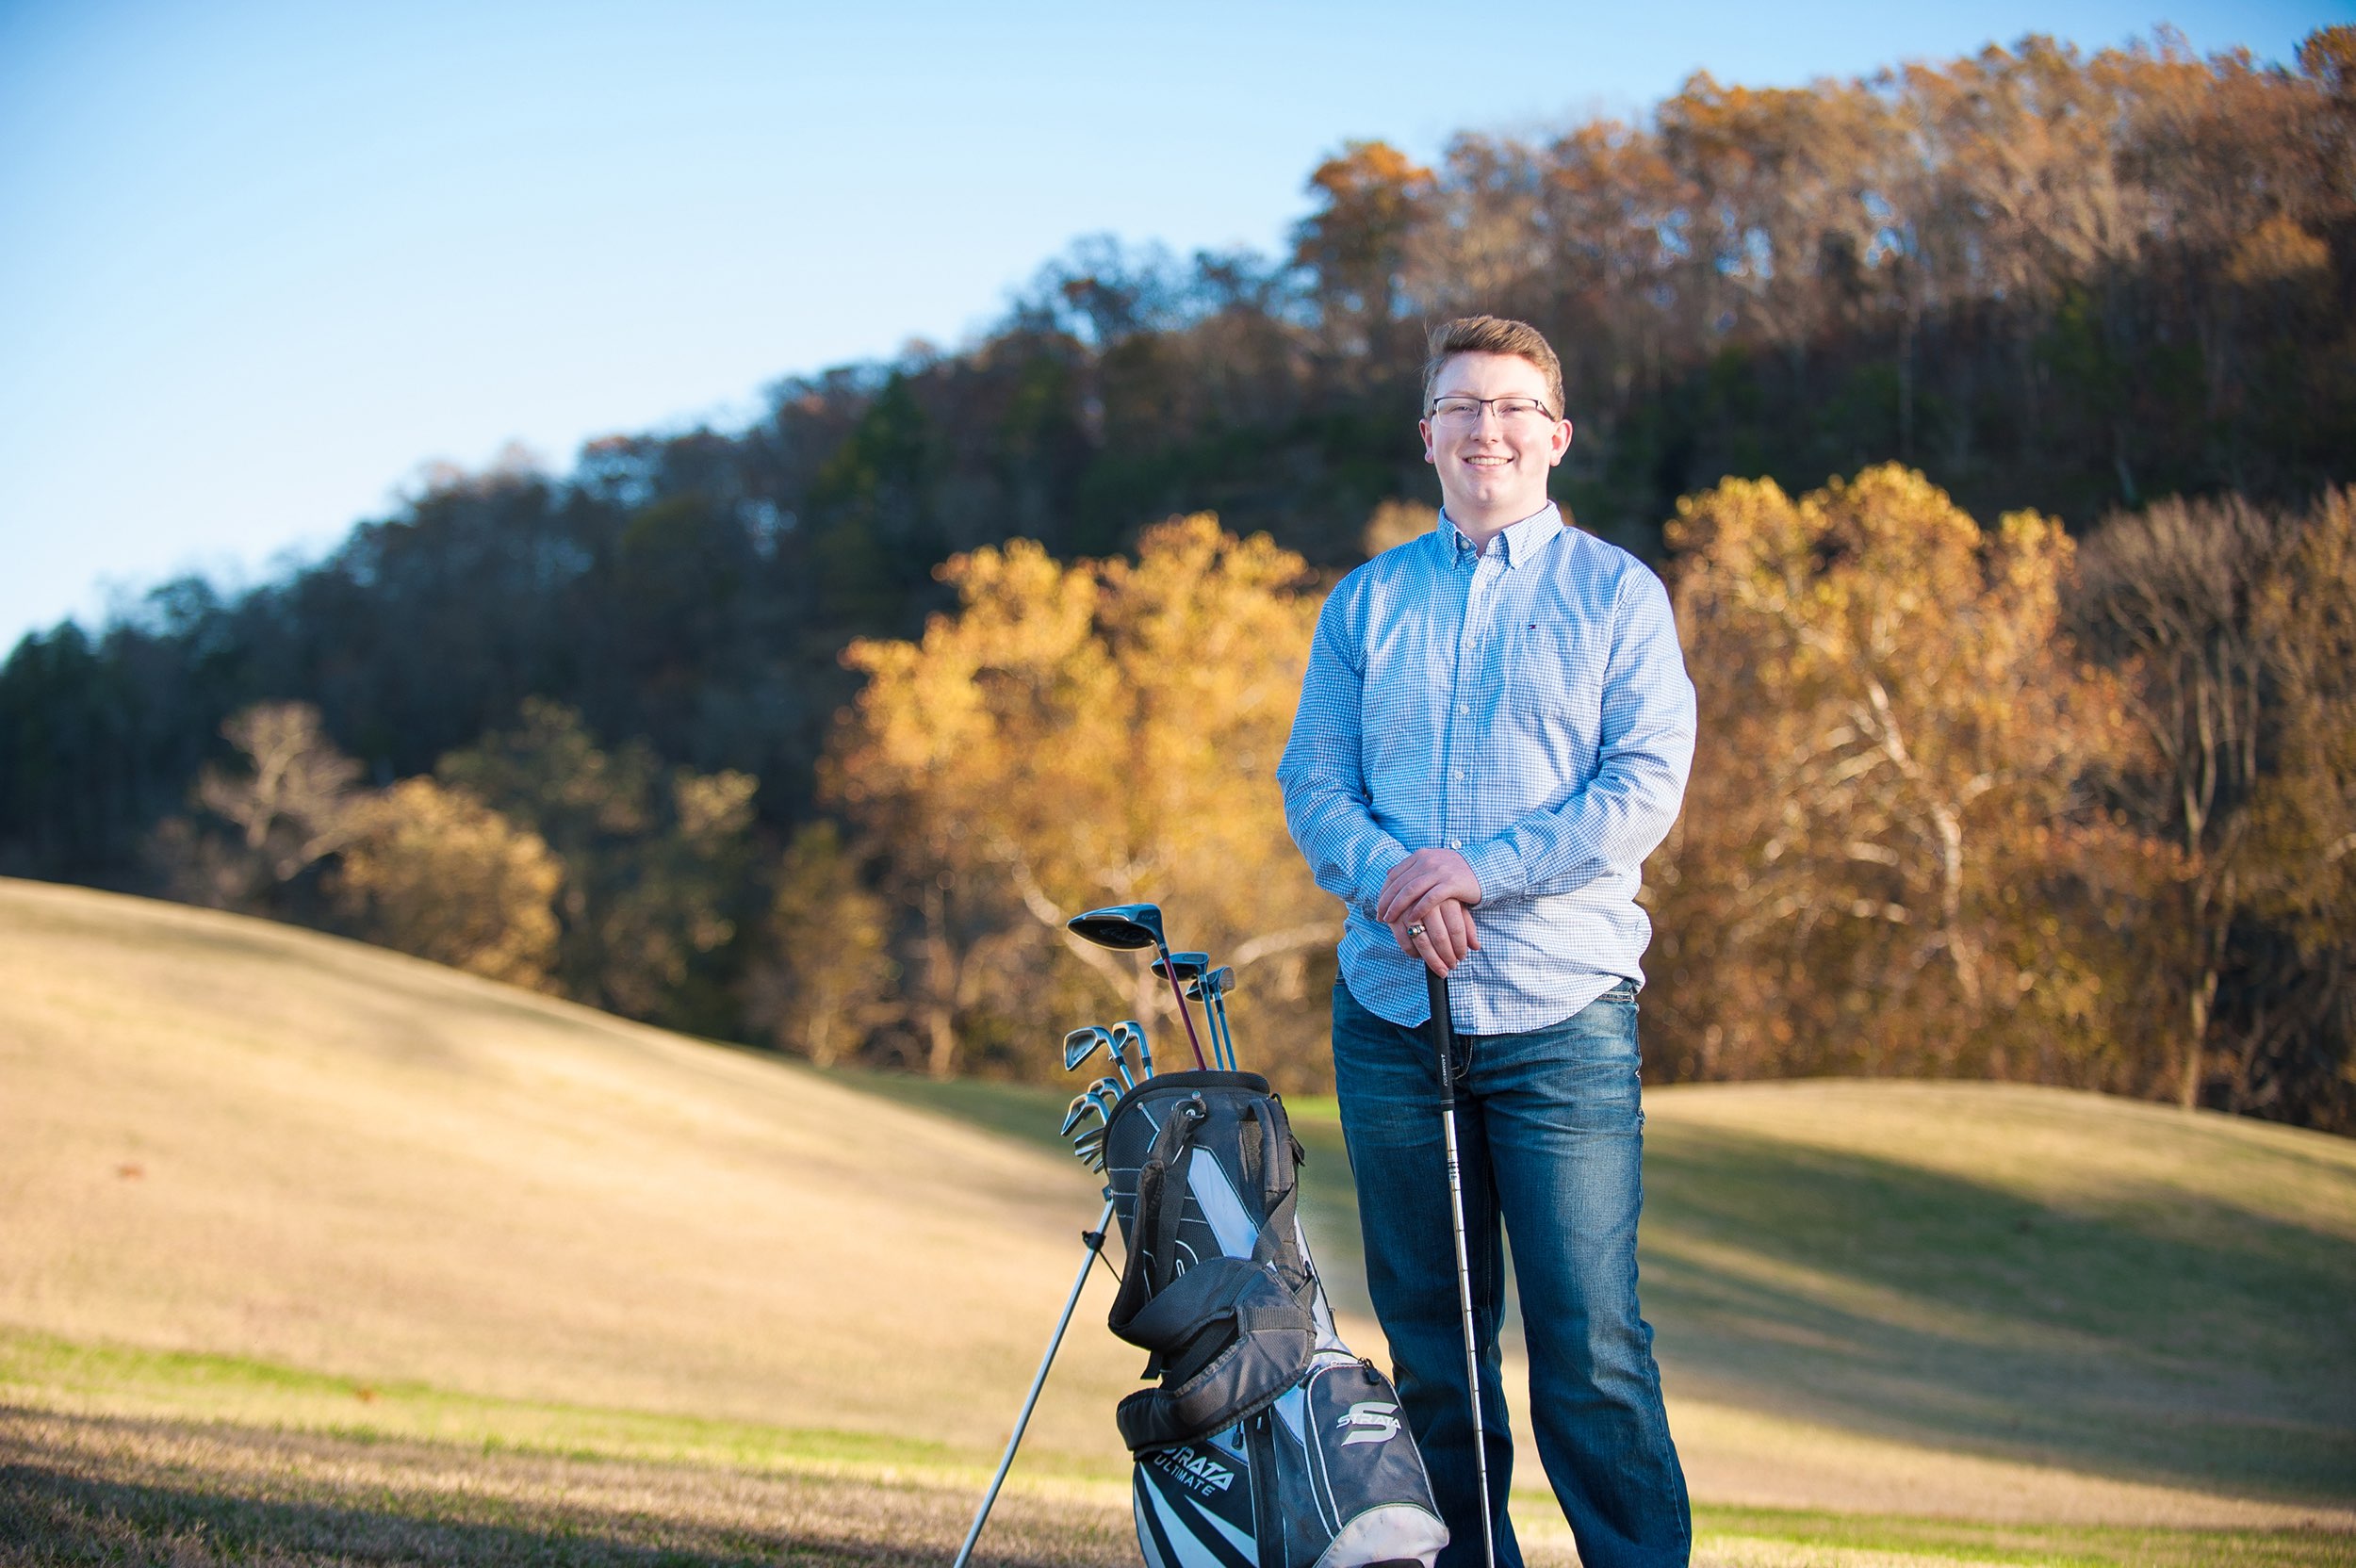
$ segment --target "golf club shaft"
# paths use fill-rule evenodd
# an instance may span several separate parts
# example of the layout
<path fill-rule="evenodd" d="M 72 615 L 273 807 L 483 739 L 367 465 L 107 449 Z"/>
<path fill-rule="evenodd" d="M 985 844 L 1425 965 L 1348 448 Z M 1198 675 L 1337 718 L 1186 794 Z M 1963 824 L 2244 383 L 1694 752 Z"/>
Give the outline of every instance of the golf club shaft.
<path fill-rule="evenodd" d="M 1444 1133 L 1474 1448 L 1482 1525 L 1485 1564 L 1495 1568 L 1494 1528 L 1487 1474 L 1479 1359 L 1455 1113 L 1452 1024 L 1447 977 L 1427 970 L 1432 1031 L 1440 1080 Z"/>
<path fill-rule="evenodd" d="M 1159 944 L 1162 971 L 1173 995 L 1173 1001 L 1186 1028 L 1199 1070 L 1209 1069 L 1196 1030 L 1191 1012 L 1187 1005 L 1177 977 L 1175 964 L 1166 944 Z"/>
<path fill-rule="evenodd" d="M 1006 1478 L 1078 1300 L 1101 1250 L 1101 1239 L 1115 1215 L 1115 1204 L 1108 1195 L 1104 1210 L 1089 1233 L 1101 1238 L 1089 1248 L 1014 1425 L 1009 1441 L 952 1568 L 965 1568 Z"/>

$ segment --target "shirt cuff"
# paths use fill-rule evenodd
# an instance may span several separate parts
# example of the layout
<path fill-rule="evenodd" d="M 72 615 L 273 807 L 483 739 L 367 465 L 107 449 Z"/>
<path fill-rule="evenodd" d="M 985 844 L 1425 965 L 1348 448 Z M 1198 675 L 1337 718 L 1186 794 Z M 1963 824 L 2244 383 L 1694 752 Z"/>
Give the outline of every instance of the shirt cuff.
<path fill-rule="evenodd" d="M 1409 851 L 1393 841 L 1385 843 L 1369 857 L 1362 885 L 1363 897 L 1354 904 L 1359 912 L 1370 922 L 1379 922 L 1376 912 L 1382 889 L 1391 871 L 1408 858 Z"/>
<path fill-rule="evenodd" d="M 1482 905 L 1510 901 L 1527 892 L 1528 879 L 1519 855 L 1503 837 L 1491 839 L 1461 852 L 1481 885 Z"/>

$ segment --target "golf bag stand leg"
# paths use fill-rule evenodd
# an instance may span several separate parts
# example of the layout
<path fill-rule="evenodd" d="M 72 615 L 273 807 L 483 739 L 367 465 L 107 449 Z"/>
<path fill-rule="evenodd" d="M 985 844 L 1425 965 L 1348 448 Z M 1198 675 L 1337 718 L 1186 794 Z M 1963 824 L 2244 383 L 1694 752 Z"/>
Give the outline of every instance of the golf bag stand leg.
<path fill-rule="evenodd" d="M 1446 1154 L 1470 1409 L 1473 1450 L 1476 1462 L 1486 1568 L 1496 1568 L 1492 1507 L 1487 1473 L 1481 1391 L 1455 1112 L 1452 1021 L 1447 977 L 1427 970 L 1428 991 L 1432 1014 L 1431 1028 L 1440 1083 Z"/>
<path fill-rule="evenodd" d="M 1009 1470 L 1079 1298 L 1102 1250 L 1103 1241 L 1116 1211 L 1109 1196 L 1095 1226 L 1088 1233 L 1088 1250 L 1012 1429 L 1007 1446 L 952 1567 L 966 1568 Z"/>

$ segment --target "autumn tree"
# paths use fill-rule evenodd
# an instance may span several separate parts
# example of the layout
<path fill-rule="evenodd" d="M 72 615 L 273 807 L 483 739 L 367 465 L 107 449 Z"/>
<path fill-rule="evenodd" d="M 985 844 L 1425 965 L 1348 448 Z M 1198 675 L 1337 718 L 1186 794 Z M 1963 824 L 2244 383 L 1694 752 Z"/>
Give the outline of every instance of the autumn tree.
<path fill-rule="evenodd" d="M 351 808 L 351 835 L 332 879 L 337 904 L 349 925 L 367 939 L 487 977 L 536 988 L 549 989 L 559 931 L 551 904 L 563 881 L 562 867 L 537 834 L 517 827 L 468 792 L 419 776 L 372 794 Z"/>
<path fill-rule="evenodd" d="M 564 993 L 630 1017 L 724 1033 L 735 1005 L 714 957 L 736 938 L 746 891 L 754 778 L 743 773 L 667 766 L 642 740 L 602 746 L 571 708 L 535 697 L 523 703 L 521 724 L 443 758 L 435 772 L 442 784 L 462 790 L 542 840 L 564 867 L 555 977 Z"/>
<path fill-rule="evenodd" d="M 172 818 L 159 830 L 153 846 L 175 895 L 191 902 L 254 912 L 273 912 L 278 891 L 350 843 L 356 826 L 351 811 L 357 801 L 360 766 L 327 738 L 316 705 L 282 701 L 253 704 L 229 717 L 220 731 L 240 756 L 237 766 L 205 765 L 193 789 L 193 801 L 214 819 L 208 823 Z"/>
<path fill-rule="evenodd" d="M 1431 531 L 1437 528 L 1438 511 L 1427 503 L 1395 499 L 1380 504 L 1368 517 L 1363 534 L 1363 548 L 1368 559 Z"/>
<path fill-rule="evenodd" d="M 856 1052 L 868 1030 L 890 1016 L 888 992 L 898 972 L 890 956 L 891 913 L 884 901 L 864 883 L 857 858 L 835 823 L 823 819 L 797 831 L 778 868 L 762 953 L 747 974 L 747 1018 L 756 1030 L 781 1048 L 807 1056 L 816 1067 L 828 1067 Z"/>
<path fill-rule="evenodd" d="M 2147 1075 L 2127 933 L 2151 857 L 2103 808 L 2103 785 L 2133 746 L 2118 681 L 2082 662 L 2058 623 L 2073 547 L 2056 521 L 2022 512 L 1986 531 L 1919 475 L 1891 465 L 1792 499 L 1771 482 L 1730 481 L 1679 506 L 1677 610 L 1701 701 L 1701 747 L 1678 833 L 1654 880 L 1676 1053 L 1694 1076 L 1834 1070 L 1968 1074 L 2141 1087 Z"/>
<path fill-rule="evenodd" d="M 2249 836 L 2263 764 L 2268 653 L 2256 608 L 2280 580 L 2296 537 L 2285 518 L 2235 498 L 2211 502 L 2172 500 L 2110 518 L 2086 543 L 2073 616 L 2082 638 L 2127 673 L 2137 697 L 2132 710 L 2147 740 L 2150 766 L 2128 773 L 2120 784 L 2124 797 L 2143 826 L 2174 851 L 2173 890 L 2153 910 L 2148 932 L 2153 957 L 2168 959 L 2179 1001 L 2165 1027 L 2177 1059 L 2176 1097 L 2186 1108 L 2198 1103 L 2209 1074 L 2217 994 L 2251 888 Z"/>
<path fill-rule="evenodd" d="M 1327 159 L 1311 175 L 1307 185 L 1320 205 L 1295 229 L 1295 260 L 1316 273 L 1319 294 L 1328 303 L 1330 325 L 1363 335 L 1390 321 L 1397 313 L 1406 246 L 1434 188 L 1432 173 L 1383 141 L 1350 141 L 1340 155 Z"/>
<path fill-rule="evenodd" d="M 2356 494 L 2343 488 L 2327 493 L 2305 516 L 2282 571 L 2266 585 L 2255 609 L 2272 679 L 2271 765 L 2257 789 L 2251 813 L 2250 902 L 2276 935 L 2257 947 L 2238 1008 L 2245 1037 L 2229 1068 L 2228 1108 L 2274 1116 L 2292 1114 L 2336 1131 L 2356 1131 Z"/>
<path fill-rule="evenodd" d="M 920 642 L 857 642 L 844 657 L 869 679 L 829 758 L 828 788 L 871 833 L 909 931 L 908 1004 L 929 1071 L 957 1071 L 966 1039 L 989 1037 L 1015 1070 L 1052 1061 L 1052 1040 L 1077 1020 L 1055 1001 L 1154 1020 L 1170 1003 L 1142 965 L 1066 938 L 1062 921 L 1090 906 L 1149 899 L 1164 905 L 1178 940 L 1214 951 L 1241 972 L 1247 1014 L 1256 995 L 1299 996 L 1305 953 L 1337 935 L 1331 908 L 1289 843 L 1271 775 L 1292 718 L 1317 604 L 1304 563 L 1261 537 L 1237 541 L 1205 514 L 1147 530 L 1136 560 L 1057 562 L 1028 541 L 956 557 L 941 571 L 959 597 L 957 613 L 935 617 Z M 1280 1071 L 1295 1066 L 1271 1039 L 1262 1059 Z"/>

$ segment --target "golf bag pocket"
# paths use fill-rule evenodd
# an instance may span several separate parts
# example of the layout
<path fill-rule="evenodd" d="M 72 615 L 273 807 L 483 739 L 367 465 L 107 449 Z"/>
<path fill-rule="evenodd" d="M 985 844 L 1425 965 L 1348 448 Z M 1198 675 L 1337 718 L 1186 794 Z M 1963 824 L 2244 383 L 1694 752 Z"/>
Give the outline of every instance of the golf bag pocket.
<path fill-rule="evenodd" d="M 1431 1564 L 1448 1539 L 1390 1382 L 1364 1362 L 1332 1352 L 1322 1353 L 1305 1378 L 1253 1416 L 1211 1436 L 1138 1454 L 1133 1480 L 1133 1510 L 1147 1568 L 1372 1568 L 1376 1565 Z"/>
<path fill-rule="evenodd" d="M 1308 1368 L 1316 1345 L 1316 1320 L 1270 1266 L 1216 1257 L 1191 1268 L 1114 1329 L 1121 1337 L 1153 1351 L 1163 1376 L 1161 1385 L 1122 1398 L 1115 1413 L 1123 1441 L 1132 1451 L 1166 1446 L 1230 1426 L 1290 1388 Z"/>

